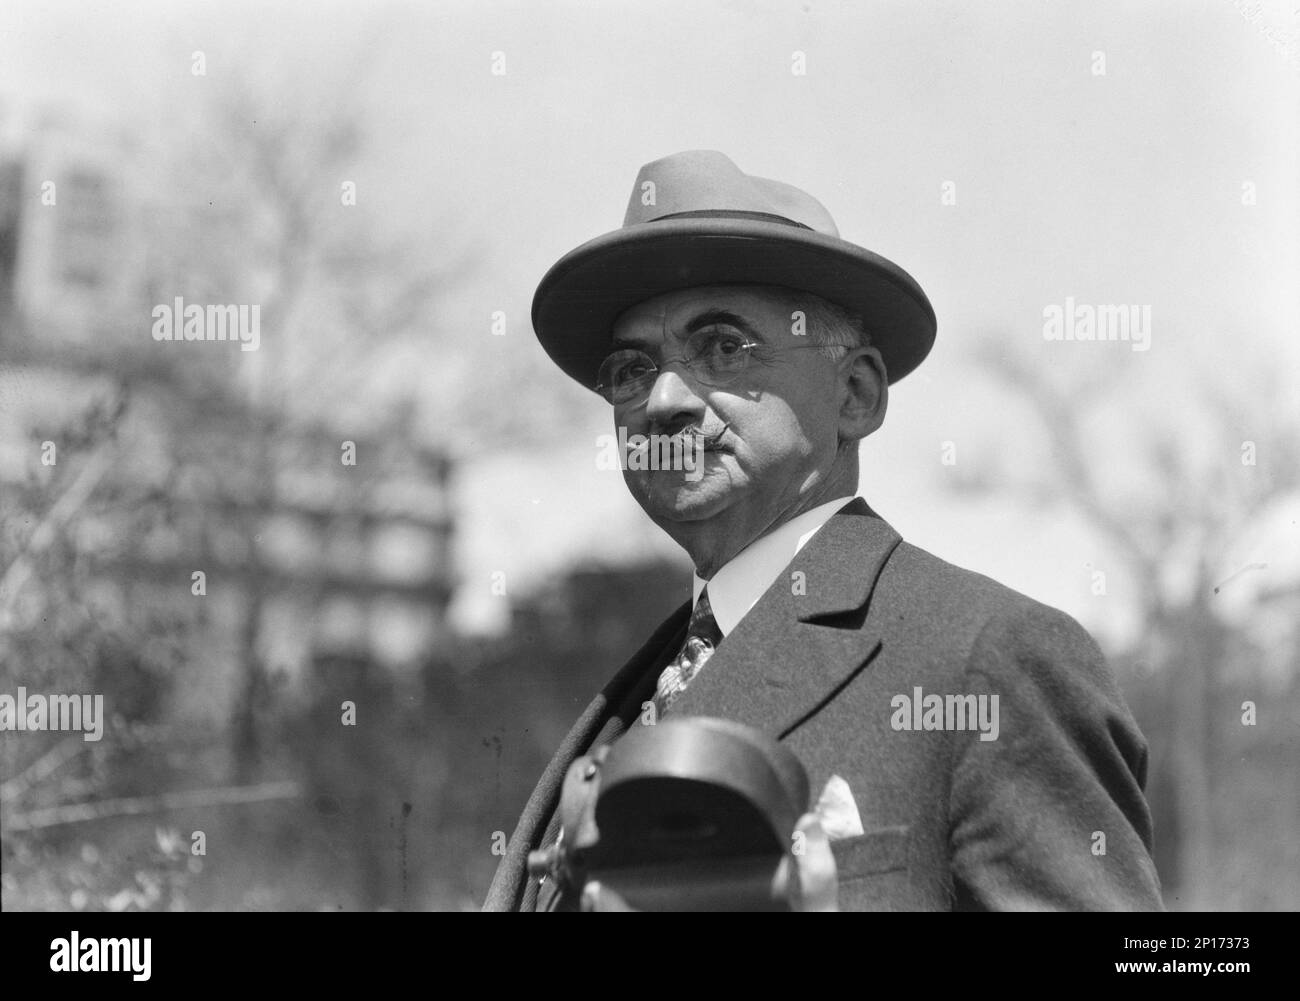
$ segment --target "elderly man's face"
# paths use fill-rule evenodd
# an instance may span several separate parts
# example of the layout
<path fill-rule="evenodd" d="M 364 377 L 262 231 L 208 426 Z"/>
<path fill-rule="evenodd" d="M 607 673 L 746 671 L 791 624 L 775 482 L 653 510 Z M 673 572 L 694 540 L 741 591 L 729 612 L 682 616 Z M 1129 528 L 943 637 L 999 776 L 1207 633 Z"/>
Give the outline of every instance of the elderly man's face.
<path fill-rule="evenodd" d="M 615 424 L 631 435 L 674 434 L 687 427 L 702 431 L 708 441 L 702 474 L 680 470 L 626 470 L 627 486 L 650 517 L 672 534 L 683 523 L 708 519 L 741 504 L 752 509 L 744 519 L 763 529 L 819 490 L 836 460 L 844 396 L 837 364 L 813 348 L 812 336 L 794 332 L 791 313 L 798 308 L 797 293 L 751 286 L 712 286 L 668 292 L 630 308 L 618 318 L 613 331 L 613 349 L 633 347 L 646 351 L 661 368 L 647 398 L 615 405 Z M 690 332 L 709 328 L 757 343 L 742 374 L 723 386 L 707 386 L 679 361 Z"/>

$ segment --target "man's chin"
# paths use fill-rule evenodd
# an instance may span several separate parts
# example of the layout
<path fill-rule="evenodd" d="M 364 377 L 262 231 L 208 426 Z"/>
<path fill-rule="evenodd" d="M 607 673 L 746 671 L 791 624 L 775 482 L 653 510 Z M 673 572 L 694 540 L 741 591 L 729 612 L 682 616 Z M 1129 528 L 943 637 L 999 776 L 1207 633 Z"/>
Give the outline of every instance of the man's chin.
<path fill-rule="evenodd" d="M 638 474 L 635 479 L 628 477 L 627 484 L 630 492 L 650 518 L 658 523 L 699 521 L 713 517 L 735 501 L 737 494 L 736 485 L 728 480 L 706 477 L 696 480 L 686 479 L 686 474 L 676 471 L 656 471 Z"/>

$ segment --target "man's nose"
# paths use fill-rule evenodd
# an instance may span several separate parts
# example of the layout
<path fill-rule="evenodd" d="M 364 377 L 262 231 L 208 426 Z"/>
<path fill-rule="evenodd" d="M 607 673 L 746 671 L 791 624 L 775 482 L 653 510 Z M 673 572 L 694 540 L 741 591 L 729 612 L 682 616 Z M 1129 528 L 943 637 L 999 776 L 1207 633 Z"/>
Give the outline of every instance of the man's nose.
<path fill-rule="evenodd" d="M 670 434 L 681 427 L 702 422 L 706 408 L 706 403 L 694 382 L 674 367 L 665 367 L 659 373 L 650 391 L 646 405 L 646 416 L 652 427 L 662 427 Z"/>

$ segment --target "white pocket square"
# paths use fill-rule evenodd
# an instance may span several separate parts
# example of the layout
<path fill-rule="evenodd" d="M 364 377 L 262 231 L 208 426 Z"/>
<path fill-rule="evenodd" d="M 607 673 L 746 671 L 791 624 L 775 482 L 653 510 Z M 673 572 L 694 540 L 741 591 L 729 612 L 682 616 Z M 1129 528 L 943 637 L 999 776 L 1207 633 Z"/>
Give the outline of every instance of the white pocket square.
<path fill-rule="evenodd" d="M 828 781 L 817 802 L 815 812 L 821 825 L 829 840 L 838 840 L 862 834 L 864 831 L 852 792 L 846 780 L 834 774 Z"/>

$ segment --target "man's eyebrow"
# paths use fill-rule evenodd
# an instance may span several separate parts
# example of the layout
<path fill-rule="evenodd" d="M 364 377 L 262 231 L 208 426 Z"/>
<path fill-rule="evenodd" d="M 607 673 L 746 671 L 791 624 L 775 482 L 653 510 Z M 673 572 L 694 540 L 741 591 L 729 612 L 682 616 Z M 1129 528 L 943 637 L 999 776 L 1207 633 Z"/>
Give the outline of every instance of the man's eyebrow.
<path fill-rule="evenodd" d="M 709 308 L 693 317 L 685 326 L 684 331 L 688 335 L 705 327 L 716 324 L 726 324 L 736 327 L 748 336 L 760 341 L 765 339 L 746 318 L 730 310 L 719 308 Z M 611 340 L 615 348 L 633 347 L 645 350 L 658 347 L 659 344 L 638 336 L 616 336 Z"/>
<path fill-rule="evenodd" d="M 695 316 L 685 327 L 685 332 L 689 334 L 710 325 L 719 324 L 726 324 L 736 327 L 749 336 L 762 339 L 758 332 L 746 318 L 732 311 L 721 308 L 711 308 Z"/>
<path fill-rule="evenodd" d="M 611 340 L 612 347 L 617 349 L 626 348 L 636 348 L 644 350 L 657 346 L 650 341 L 644 338 L 635 336 L 624 336 L 614 335 Z"/>

